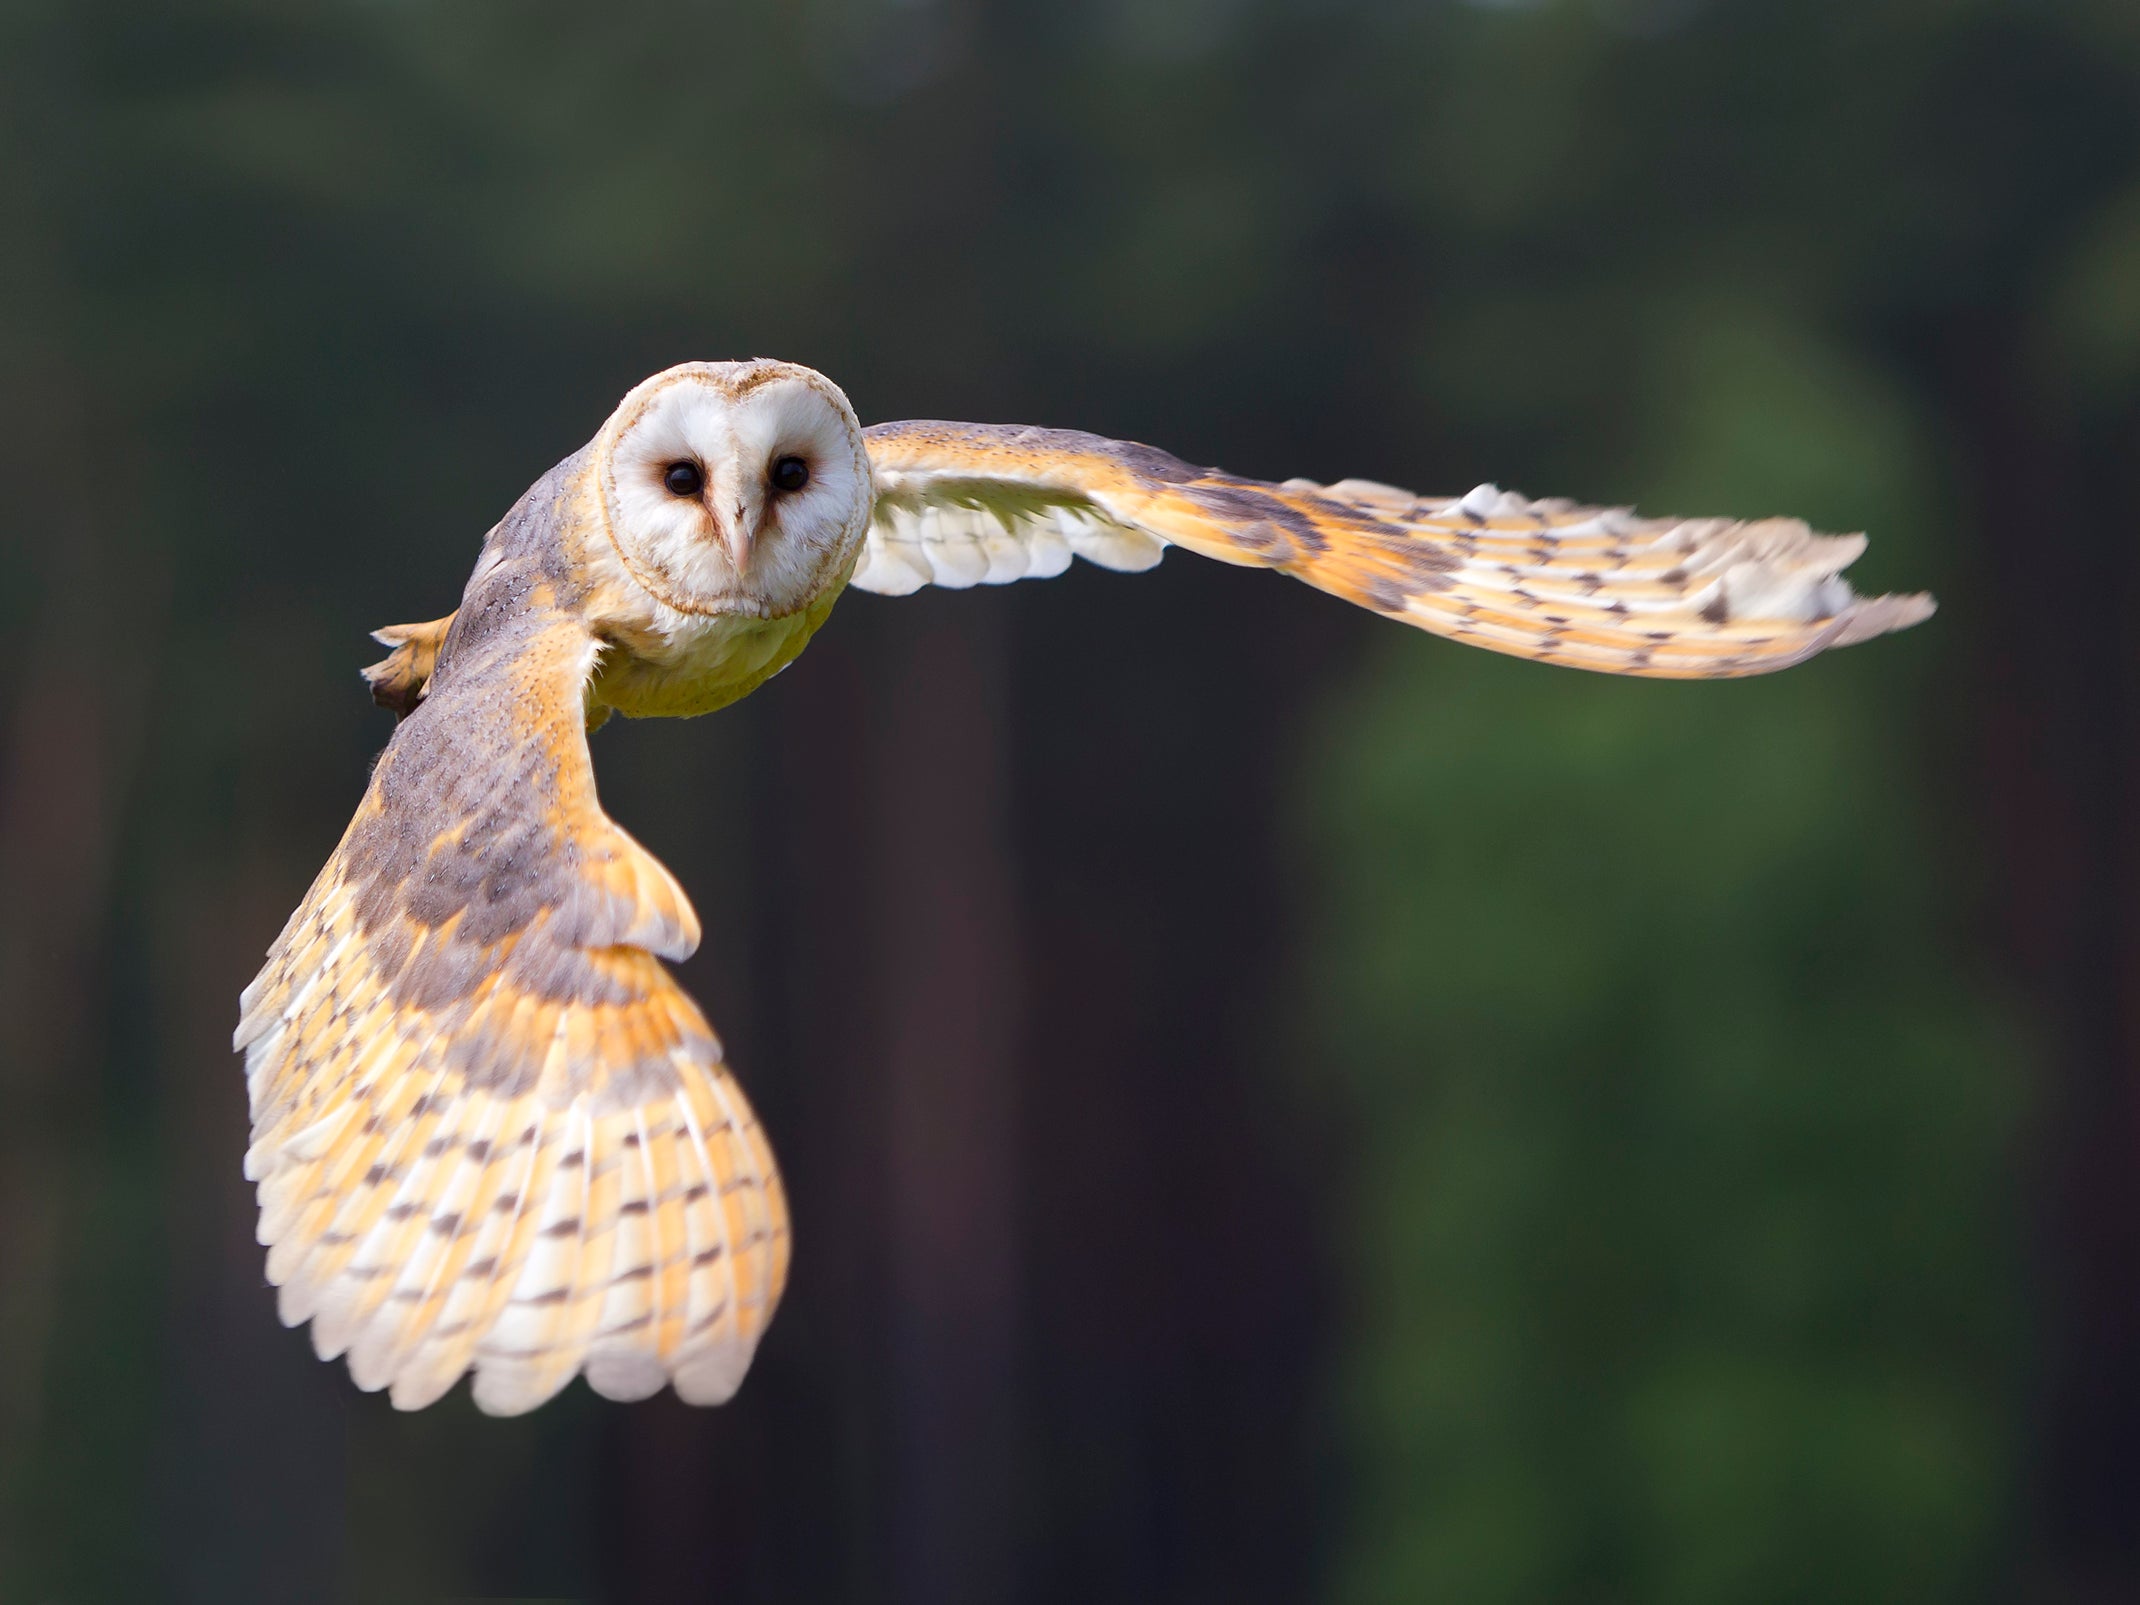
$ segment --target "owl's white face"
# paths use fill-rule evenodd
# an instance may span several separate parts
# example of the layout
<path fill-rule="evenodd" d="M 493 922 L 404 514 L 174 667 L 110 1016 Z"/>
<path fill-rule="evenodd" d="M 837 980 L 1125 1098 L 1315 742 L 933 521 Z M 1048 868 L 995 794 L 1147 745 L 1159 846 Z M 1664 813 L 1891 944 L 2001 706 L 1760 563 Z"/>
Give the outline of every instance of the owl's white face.
<path fill-rule="evenodd" d="M 815 371 L 794 364 L 761 361 L 683 364 L 647 379 L 625 398 L 595 444 L 608 531 L 633 579 L 665 604 L 687 614 L 778 618 L 802 611 L 845 575 L 866 533 L 873 499 L 871 472 L 858 421 L 840 389 Z"/>

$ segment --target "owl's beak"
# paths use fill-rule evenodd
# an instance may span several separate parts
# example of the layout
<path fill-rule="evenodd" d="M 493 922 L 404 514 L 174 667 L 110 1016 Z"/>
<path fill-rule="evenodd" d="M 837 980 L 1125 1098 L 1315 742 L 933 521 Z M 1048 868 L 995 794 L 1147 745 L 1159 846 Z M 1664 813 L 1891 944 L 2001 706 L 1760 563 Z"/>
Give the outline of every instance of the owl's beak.
<path fill-rule="evenodd" d="M 738 575 L 746 571 L 754 545 L 751 517 L 748 509 L 740 502 L 735 504 L 727 516 L 720 521 L 724 547 Z"/>
<path fill-rule="evenodd" d="M 753 494 L 752 483 L 740 460 L 730 460 L 717 468 L 708 487 L 707 503 L 724 549 L 738 577 L 746 573 L 753 553 L 762 511 L 762 500 Z"/>

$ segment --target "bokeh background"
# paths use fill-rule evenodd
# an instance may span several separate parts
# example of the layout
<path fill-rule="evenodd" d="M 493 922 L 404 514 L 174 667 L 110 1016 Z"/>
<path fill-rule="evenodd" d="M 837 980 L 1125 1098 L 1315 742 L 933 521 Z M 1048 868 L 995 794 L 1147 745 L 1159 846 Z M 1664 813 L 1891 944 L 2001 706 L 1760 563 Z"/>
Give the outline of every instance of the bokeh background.
<path fill-rule="evenodd" d="M 2127 0 L 756 0 L 590 5 L 557 0 L 5 0 L 0 24 L 0 1598 L 9 1601 L 1461 1601 L 1476 1605 L 2140 1599 L 2140 933 L 2133 922 L 2140 382 L 2140 11 Z M 1792 513 L 1875 536 L 1863 583 L 1941 593 L 1933 624 L 1763 682 L 1621 683 L 1460 650 L 1275 579 L 1176 557 L 1153 574 L 849 603 L 803 661 L 749 703 L 705 722 L 607 727 L 595 741 L 607 805 L 692 889 L 708 938 L 683 973 L 721 1029 L 784 1160 L 800 1243 L 790 1294 L 739 1400 L 712 1413 L 569 1394 L 527 1419 L 484 1421 L 461 1393 L 402 1418 L 277 1325 L 252 1232 L 234 997 L 343 825 L 390 725 L 356 680 L 371 627 L 446 611 L 489 524 L 643 374 L 682 358 L 755 353 L 824 368 L 869 419 L 940 416 L 1089 427 L 1261 477 L 1369 475 L 1452 495 L 1482 480 L 1671 512 Z"/>

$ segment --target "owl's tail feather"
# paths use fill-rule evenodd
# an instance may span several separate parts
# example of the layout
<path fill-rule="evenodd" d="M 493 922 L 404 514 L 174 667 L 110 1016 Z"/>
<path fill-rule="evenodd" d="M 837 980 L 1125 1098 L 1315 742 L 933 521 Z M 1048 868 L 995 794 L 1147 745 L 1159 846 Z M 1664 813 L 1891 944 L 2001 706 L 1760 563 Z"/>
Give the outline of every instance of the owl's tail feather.
<path fill-rule="evenodd" d="M 441 645 L 457 614 L 424 623 L 388 626 L 372 633 L 375 640 L 394 649 L 387 658 L 362 670 L 375 702 L 403 717 L 414 711 L 427 690 Z"/>

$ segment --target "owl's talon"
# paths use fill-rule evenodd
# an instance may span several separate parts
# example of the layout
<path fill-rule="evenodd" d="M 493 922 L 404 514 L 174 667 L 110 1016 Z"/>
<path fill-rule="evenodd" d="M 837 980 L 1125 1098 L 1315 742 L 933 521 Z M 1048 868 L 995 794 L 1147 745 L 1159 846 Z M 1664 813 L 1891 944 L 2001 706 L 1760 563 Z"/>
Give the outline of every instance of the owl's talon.
<path fill-rule="evenodd" d="M 373 632 L 374 640 L 394 648 L 387 658 L 361 670 L 376 703 L 403 718 L 414 711 L 428 688 L 441 644 L 456 615 L 451 614 L 428 623 L 389 626 Z"/>

